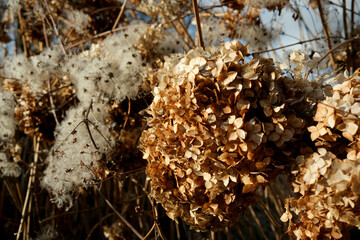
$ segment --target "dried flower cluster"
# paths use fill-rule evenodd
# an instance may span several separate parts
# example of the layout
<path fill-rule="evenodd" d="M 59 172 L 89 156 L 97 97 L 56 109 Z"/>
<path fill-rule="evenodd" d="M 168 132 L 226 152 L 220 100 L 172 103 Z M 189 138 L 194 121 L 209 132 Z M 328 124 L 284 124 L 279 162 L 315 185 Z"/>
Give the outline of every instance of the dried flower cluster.
<path fill-rule="evenodd" d="M 16 239 L 40 239 L 107 238 L 112 239 L 181 238 L 197 239 L 208 234 L 217 239 L 224 235 L 251 239 L 268 238 L 280 239 L 287 225 L 290 237 L 301 239 L 349 238 L 349 230 L 360 226 L 360 102 L 360 70 L 354 71 L 360 66 L 359 29 L 359 5 L 352 1 L 341 4 L 327 0 L 292 1 L 280 0 L 215 0 L 200 1 L 172 0 L 112 0 L 94 1 L 0 0 L 0 210 L 0 232 L 11 233 L 2 238 L 10 239 L 17 230 Z M 72 214 L 64 214 L 49 202 L 67 210 L 74 206 Z M 186 224 L 177 224 L 165 217 L 165 212 L 173 221 L 181 220 Z M 79 215 L 84 223 L 76 228 L 73 223 L 79 221 Z M 282 228 L 275 222 L 281 217 Z M 314 24 L 308 24 L 308 16 L 313 19 Z M 299 48 L 288 52 L 288 47 Z M 154 200 L 164 207 L 159 209 Z"/>
<path fill-rule="evenodd" d="M 308 128 L 317 149 L 313 152 L 310 148 L 303 149 L 303 154 L 296 158 L 296 166 L 293 172 L 296 178 L 292 184 L 294 188 L 294 192 L 299 194 L 299 198 L 292 198 L 288 200 L 287 212 L 282 217 L 283 222 L 290 220 L 289 231 L 299 239 L 316 239 L 320 237 L 329 239 L 347 237 L 348 231 L 354 227 L 360 227 L 359 203 L 360 183 L 360 158 L 359 143 L 360 136 L 359 129 L 360 119 L 359 121 L 360 107 L 358 101 L 360 93 L 360 71 L 358 70 L 349 78 L 344 81 L 333 86 L 332 95 L 317 104 L 317 110 L 314 117 L 315 125 Z M 300 217 L 295 223 L 291 222 L 292 215 L 290 210 Z"/>
<path fill-rule="evenodd" d="M 155 75 L 159 85 L 154 88 L 154 99 L 149 110 L 148 129 L 144 131 L 141 139 L 144 158 L 148 160 L 147 174 L 151 181 L 153 197 L 162 204 L 170 218 L 175 219 L 179 217 L 193 227 L 201 230 L 218 228 L 235 222 L 241 211 L 254 202 L 254 193 L 260 186 L 268 184 L 288 163 L 287 157 L 292 153 L 291 143 L 297 140 L 304 129 L 306 122 L 291 109 L 291 104 L 296 104 L 294 99 L 301 99 L 300 91 L 291 88 L 296 85 L 294 81 L 282 75 L 281 71 L 275 67 L 271 59 L 255 58 L 247 63 L 244 58 L 248 53 L 248 48 L 237 41 L 224 43 L 218 48 L 211 48 L 206 51 L 198 49 L 167 60 L 162 68 Z"/>

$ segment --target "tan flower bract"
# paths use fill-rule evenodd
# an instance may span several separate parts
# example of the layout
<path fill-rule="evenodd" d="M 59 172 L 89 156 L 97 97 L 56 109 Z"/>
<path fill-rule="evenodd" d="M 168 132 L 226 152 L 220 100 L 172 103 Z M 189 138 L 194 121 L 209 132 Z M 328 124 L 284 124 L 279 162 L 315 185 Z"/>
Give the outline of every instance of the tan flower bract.
<path fill-rule="evenodd" d="M 360 227 L 359 202 L 359 188 L 360 184 L 359 173 L 360 156 L 359 145 L 360 134 L 358 130 L 360 122 L 357 99 L 359 98 L 360 72 L 358 69 L 351 77 L 333 86 L 332 95 L 317 104 L 317 109 L 314 117 L 315 125 L 308 128 L 312 140 L 318 148 L 315 152 L 307 151 L 296 158 L 296 165 L 294 170 L 295 180 L 292 184 L 295 193 L 299 193 L 299 197 L 287 199 L 291 207 L 287 207 L 281 221 L 285 222 L 291 220 L 290 210 L 298 215 L 298 220 L 294 222 L 290 221 L 289 232 L 299 239 L 315 239 L 319 238 L 332 239 L 347 238 L 348 231 L 354 227 Z"/>
<path fill-rule="evenodd" d="M 191 50 L 186 54 L 167 59 L 162 68 L 153 76 L 152 81 L 159 84 L 153 89 L 154 99 L 148 110 L 151 116 L 147 120 L 148 129 L 143 132 L 141 139 L 141 147 L 148 162 L 147 175 L 151 179 L 152 195 L 165 209 L 170 218 L 175 219 L 179 217 L 194 228 L 202 230 L 220 228 L 234 223 L 246 207 L 255 203 L 255 191 L 261 186 L 267 185 L 271 179 L 277 176 L 288 163 L 287 157 L 292 150 L 290 146 L 302 132 L 306 122 L 297 115 L 290 105 L 299 93 L 291 88 L 295 85 L 292 80 L 284 76 L 271 59 L 255 58 L 249 61 L 244 58 L 250 51 L 238 41 L 224 43 L 219 47 L 210 48 L 206 51 L 201 49 Z"/>

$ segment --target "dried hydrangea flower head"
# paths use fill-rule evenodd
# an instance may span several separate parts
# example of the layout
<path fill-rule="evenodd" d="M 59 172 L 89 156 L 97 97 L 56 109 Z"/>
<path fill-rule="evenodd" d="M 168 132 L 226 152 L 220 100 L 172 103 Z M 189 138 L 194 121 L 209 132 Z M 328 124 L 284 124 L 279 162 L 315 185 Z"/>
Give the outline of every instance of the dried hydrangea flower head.
<path fill-rule="evenodd" d="M 323 238 L 333 239 L 347 238 L 348 230 L 355 227 L 360 227 L 359 203 L 360 183 L 360 141 L 359 120 L 360 108 L 358 101 L 360 85 L 360 70 L 357 70 L 354 75 L 344 81 L 333 86 L 332 95 L 317 104 L 317 110 L 314 118 L 316 125 L 308 127 L 312 141 L 319 147 L 314 153 L 311 149 L 304 150 L 303 154 L 296 158 L 296 165 L 294 170 L 295 180 L 292 184 L 295 192 L 299 194 L 298 198 L 289 198 L 286 212 L 282 217 L 282 221 L 290 221 L 289 232 L 299 239 L 312 238 L 310 239 Z M 298 221 L 291 222 L 292 215 L 290 210 L 298 216 Z"/>
<path fill-rule="evenodd" d="M 145 158 L 149 162 L 146 172 L 151 181 L 152 195 L 165 209 L 169 217 L 175 220 L 179 217 L 194 228 L 202 230 L 217 229 L 235 222 L 239 217 L 239 213 L 249 205 L 255 203 L 254 195 L 259 186 L 264 186 L 281 172 L 284 165 L 288 164 L 288 156 L 294 148 L 291 144 L 303 131 L 306 122 L 296 115 L 290 104 L 299 97 L 300 92 L 292 89 L 292 80 L 284 76 L 271 59 L 255 58 L 248 62 L 244 56 L 248 55 L 248 49 L 239 42 L 225 42 L 218 48 L 213 47 L 205 51 L 201 49 L 192 50 L 184 55 L 176 55 L 171 58 L 167 58 L 163 66 L 154 76 L 159 83 L 153 90 L 154 100 L 147 111 L 152 116 L 147 119 L 148 129 L 142 133 L 141 146 Z"/>

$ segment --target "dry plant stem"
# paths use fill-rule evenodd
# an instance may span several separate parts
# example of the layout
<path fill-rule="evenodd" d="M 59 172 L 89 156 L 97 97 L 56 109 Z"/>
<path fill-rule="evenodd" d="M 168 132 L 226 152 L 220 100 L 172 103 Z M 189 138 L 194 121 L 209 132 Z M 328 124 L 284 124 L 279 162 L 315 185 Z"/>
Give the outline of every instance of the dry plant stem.
<path fill-rule="evenodd" d="M 336 3 L 331 1 L 329 1 L 329 3 L 338 7 L 342 7 L 342 5 Z M 353 12 L 354 7 L 353 4 L 351 9 L 346 8 L 347 11 Z M 360 16 L 360 13 L 354 12 L 354 14 Z M 354 1 L 356 0 L 352 0 L 352 4 Z"/>
<path fill-rule="evenodd" d="M 33 196 L 35 208 L 37 218 L 37 222 L 40 224 L 41 221 L 40 216 L 40 212 L 39 208 L 38 199 L 37 195 L 33 192 Z"/>
<path fill-rule="evenodd" d="M 268 187 L 266 187 L 264 191 L 265 205 L 267 209 L 270 209 L 270 203 L 269 205 L 270 199 L 270 192 Z M 274 234 L 276 238 L 277 239 L 278 239 L 278 235 L 276 230 L 273 224 L 270 224 L 270 227 Z"/>
<path fill-rule="evenodd" d="M 301 41 L 294 43 L 286 45 L 279 47 L 266 50 L 255 52 L 257 54 L 265 53 L 278 50 L 293 46 L 298 45 L 302 45 L 302 44 L 314 41 L 317 41 L 323 39 L 323 37 L 317 37 L 317 38 Z"/>
<path fill-rule="evenodd" d="M 355 4 L 355 0 L 352 0 L 351 5 L 351 20 L 350 24 L 351 28 L 351 36 L 353 36 L 355 27 L 354 20 L 355 11 L 354 10 Z M 358 15 L 360 15 L 360 14 L 356 13 Z"/>
<path fill-rule="evenodd" d="M 45 42 L 46 48 L 49 48 L 48 36 L 46 30 L 47 32 L 46 27 L 45 21 L 42 22 L 43 27 L 43 31 Z"/>
<path fill-rule="evenodd" d="M 153 231 L 155 228 L 156 224 L 155 221 L 151 228 L 148 232 L 144 237 L 143 240 L 147 239 Z"/>
<path fill-rule="evenodd" d="M 179 226 L 179 223 L 177 222 L 175 222 L 176 232 L 177 239 L 180 240 L 181 238 Z"/>
<path fill-rule="evenodd" d="M 314 38 L 315 36 L 310 27 L 308 26 L 307 21 L 305 21 L 303 16 L 300 10 L 299 3 L 296 1 L 294 1 L 294 3 L 296 7 L 296 9 L 295 9 L 290 5 L 292 4 L 289 4 L 291 9 L 294 13 L 295 14 L 297 15 L 300 21 L 304 26 L 308 34 L 311 35 L 311 38 Z"/>
<path fill-rule="evenodd" d="M 193 10 L 195 17 L 197 29 L 197 32 L 199 40 L 200 48 L 201 46 L 204 50 L 205 49 L 204 44 L 203 38 L 202 35 L 201 25 L 198 6 L 197 0 L 192 0 L 193 6 Z"/>
<path fill-rule="evenodd" d="M 152 207 L 153 213 L 153 219 L 159 232 L 161 239 L 166 239 L 166 238 L 158 222 L 158 214 L 157 207 L 158 206 L 154 205 L 153 200 L 149 193 L 146 189 L 146 188 L 148 185 L 148 180 L 146 180 L 145 185 L 145 187 L 143 187 L 139 184 L 137 180 L 133 178 L 131 178 L 131 181 L 135 183 L 146 195 L 149 200 L 150 203 Z"/>
<path fill-rule="evenodd" d="M 267 208 L 263 202 L 260 198 L 261 197 L 257 197 L 257 199 L 262 207 L 265 213 L 269 219 L 272 224 L 276 227 L 280 229 L 282 229 L 282 227 L 274 218 Z"/>
<path fill-rule="evenodd" d="M 33 198 L 31 197 L 30 197 L 28 210 L 27 215 L 26 230 L 26 236 L 24 233 L 23 237 L 26 239 L 30 239 L 29 232 L 30 234 L 30 224 L 31 218 L 32 206 L 32 202 Z"/>
<path fill-rule="evenodd" d="M 96 230 L 97 226 L 98 227 L 107 219 L 112 216 L 116 214 L 113 213 L 110 213 L 100 219 L 92 228 L 88 235 L 87 234 L 86 240 L 92 239 L 91 238 L 92 233 Z"/>
<path fill-rule="evenodd" d="M 317 0 L 317 3 L 321 20 L 326 40 L 329 50 L 333 49 L 332 48 L 332 46 L 329 35 L 327 24 L 322 7 L 322 5 L 321 0 Z M 336 68 L 335 61 L 335 59 L 333 51 L 331 51 L 330 54 L 330 62 L 334 70 Z"/>
<path fill-rule="evenodd" d="M 21 208 L 22 202 L 21 204 L 19 200 L 16 196 L 16 195 L 11 188 L 8 182 L 6 177 L 3 177 L 3 180 L 6 188 L 14 202 L 17 209 L 21 212 Z"/>
<path fill-rule="evenodd" d="M 18 193 L 20 203 L 19 208 L 20 210 L 21 208 L 21 207 L 23 204 L 23 198 L 21 193 L 19 181 L 17 179 L 15 186 L 16 184 L 17 195 Z"/>
<path fill-rule="evenodd" d="M 82 222 L 83 224 L 82 225 L 84 229 L 86 234 L 88 235 L 90 233 L 90 229 L 87 219 L 86 215 L 83 213 L 80 214 L 83 221 Z M 85 201 L 84 201 L 82 196 L 81 195 L 78 199 L 78 203 L 79 203 L 81 209 L 86 209 L 87 207 L 87 205 Z"/>
<path fill-rule="evenodd" d="M 39 154 L 38 156 L 39 150 L 39 145 L 40 145 L 38 136 L 34 136 L 34 161 L 31 165 L 30 173 L 27 190 L 23 206 L 22 211 L 22 215 L 16 238 L 16 240 L 19 240 L 21 231 L 22 231 L 25 216 L 28 205 L 30 194 L 32 187 L 33 182 L 34 184 L 35 178 L 36 170 Z"/>
<path fill-rule="evenodd" d="M 22 33 L 21 35 L 22 37 L 22 42 L 24 50 L 26 57 L 30 57 L 29 56 L 28 50 L 26 44 L 26 39 L 24 33 L 23 20 L 21 10 L 19 10 L 18 13 L 19 23 L 20 25 L 20 29 Z M 16 54 L 16 51 L 15 52 Z"/>
<path fill-rule="evenodd" d="M 49 15 L 51 21 L 53 25 L 54 30 L 60 44 L 62 50 L 65 56 L 67 56 L 67 54 L 61 39 L 55 22 L 54 20 L 48 4 L 47 0 L 44 0 L 44 4 L 46 8 Z"/>
<path fill-rule="evenodd" d="M 324 60 L 327 56 L 337 49 L 345 44 L 347 44 L 354 41 L 360 40 L 360 37 L 359 36 L 355 36 L 343 42 L 338 44 L 331 49 L 327 52 L 324 55 L 317 63 L 318 64 Z M 305 75 L 304 79 L 307 79 L 308 75 L 312 72 L 313 68 L 310 68 Z"/>
<path fill-rule="evenodd" d="M 246 239 L 239 225 L 236 225 L 236 228 L 241 238 L 242 239 Z"/>
<path fill-rule="evenodd" d="M 104 199 L 106 203 L 115 213 L 126 226 L 140 239 L 143 239 L 143 237 L 123 216 L 119 213 L 105 196 L 96 186 L 95 188 Z"/>
<path fill-rule="evenodd" d="M 48 221 L 54 220 L 54 219 L 69 215 L 77 214 L 85 212 L 90 212 L 98 209 L 96 208 L 90 208 L 92 209 L 87 209 L 74 211 L 61 213 L 56 215 L 53 215 L 49 217 L 43 219 L 39 221 L 40 224 L 44 223 Z"/>
<path fill-rule="evenodd" d="M 141 217 L 138 218 L 139 226 L 140 229 L 144 229 L 144 224 Z M 141 196 L 139 192 L 139 190 L 137 186 L 134 186 L 134 188 L 136 196 Z M 140 201 L 141 198 L 140 197 L 136 197 L 136 202 L 137 206 L 140 206 L 141 202 Z"/>
<path fill-rule="evenodd" d="M 122 128 L 124 129 L 125 128 L 128 121 L 129 116 L 131 111 L 131 102 L 129 98 L 128 101 L 128 108 L 127 115 L 126 115 L 124 123 Z"/>
<path fill-rule="evenodd" d="M 187 38 L 192 45 L 193 47 L 193 49 L 196 45 L 194 41 L 190 35 L 188 31 L 187 26 L 186 28 L 183 22 L 183 19 L 180 19 L 178 22 L 181 28 L 183 29 L 184 33 L 187 37 Z"/>
<path fill-rule="evenodd" d="M 354 36 L 355 27 L 354 20 L 354 15 L 355 11 L 354 10 L 355 4 L 355 0 L 352 0 L 351 3 L 351 16 L 350 27 L 351 25 L 350 35 L 351 37 Z M 353 42 L 351 42 L 351 50 L 352 54 L 355 54 L 355 43 Z M 351 70 L 355 71 L 354 70 L 354 61 L 353 56 L 349 56 L 351 57 L 351 60 L 353 65 L 351 66 Z"/>
<path fill-rule="evenodd" d="M 102 219 L 102 214 L 99 208 L 99 198 L 98 193 L 97 191 L 93 191 L 94 193 L 94 204 L 95 202 L 94 206 L 95 204 L 96 214 L 98 219 Z M 103 227 L 103 225 L 101 220 L 99 222 L 101 230 Z M 89 234 L 91 235 L 91 234 L 93 230 L 91 230 Z"/>
<path fill-rule="evenodd" d="M 347 17 L 346 4 L 346 0 L 343 0 L 343 7 L 342 5 L 343 11 L 343 20 L 344 28 L 345 40 L 348 40 L 349 38 L 348 28 L 347 23 Z M 349 43 L 347 44 L 346 45 L 346 56 L 347 54 L 346 60 L 348 68 L 348 69 L 352 70 L 353 63 L 351 55 L 351 44 Z"/>
<path fill-rule="evenodd" d="M 64 40 L 64 44 L 67 45 L 70 35 L 73 33 L 74 29 L 75 28 L 71 28 L 69 32 L 67 34 Z"/>
<path fill-rule="evenodd" d="M 210 238 L 211 240 L 215 240 L 215 232 L 214 231 L 210 231 Z"/>
<path fill-rule="evenodd" d="M 122 27 L 107 31 L 96 35 L 90 38 L 84 40 L 78 41 L 80 42 L 75 43 L 72 45 L 65 48 L 65 50 L 68 50 L 75 47 L 92 40 L 98 38 L 103 37 L 107 35 L 109 35 L 116 32 L 127 29 L 127 26 L 123 27 Z"/>
<path fill-rule="evenodd" d="M 53 115 L 57 125 L 59 125 L 59 122 L 56 115 L 55 108 L 56 110 L 54 103 L 52 95 L 52 89 L 50 81 L 50 79 L 48 79 L 47 82 L 49 93 L 49 97 L 51 108 L 52 108 L 51 111 Z"/>
<path fill-rule="evenodd" d="M 343 6 L 342 4 L 343 12 L 343 21 L 344 27 L 345 39 L 347 40 L 349 38 L 347 24 L 347 17 L 346 4 L 346 0 L 343 0 Z"/>
<path fill-rule="evenodd" d="M 170 23 L 177 33 L 181 36 L 183 36 L 173 21 L 170 21 Z M 190 50 L 192 47 L 189 42 L 188 37 L 185 38 L 184 36 L 182 39 L 189 48 Z"/>
<path fill-rule="evenodd" d="M 273 188 L 268 187 L 269 191 L 269 197 L 270 199 L 274 205 L 276 211 L 279 215 L 280 216 L 282 215 L 284 211 L 282 206 L 284 205 L 280 203 L 280 197 L 275 195 L 275 192 L 271 189 Z"/>
<path fill-rule="evenodd" d="M 252 206 L 249 206 L 249 208 L 250 212 L 253 217 L 255 221 L 258 226 L 258 230 L 259 229 L 261 234 L 263 238 L 264 239 L 268 240 L 268 238 L 263 230 L 260 222 L 257 216 L 254 211 Z"/>
<path fill-rule="evenodd" d="M 242 30 L 244 25 L 244 21 L 241 21 L 241 23 L 240 27 L 236 36 L 237 39 L 240 39 L 241 38 Z M 244 14 L 245 17 L 247 15 L 250 8 L 249 9 L 249 5 L 250 3 L 247 4 L 247 9 L 245 13 Z"/>
<path fill-rule="evenodd" d="M 225 232 L 227 240 L 231 240 L 231 238 L 230 231 L 228 227 L 226 227 L 225 230 Z"/>
<path fill-rule="evenodd" d="M 123 15 L 123 11 L 124 12 L 127 1 L 128 0 L 123 0 L 123 3 L 119 13 L 115 22 L 112 28 L 112 30 L 116 29 L 116 27 L 118 24 L 122 15 Z"/>

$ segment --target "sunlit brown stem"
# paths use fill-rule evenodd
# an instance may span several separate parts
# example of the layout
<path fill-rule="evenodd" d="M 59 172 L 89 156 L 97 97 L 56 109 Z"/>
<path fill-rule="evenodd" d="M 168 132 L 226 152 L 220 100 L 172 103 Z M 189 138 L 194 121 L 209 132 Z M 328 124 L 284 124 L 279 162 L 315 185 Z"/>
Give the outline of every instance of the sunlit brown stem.
<path fill-rule="evenodd" d="M 197 0 L 192 0 L 193 5 L 193 9 L 195 17 L 197 29 L 197 32 L 199 40 L 200 48 L 201 46 L 204 50 L 205 49 L 204 47 L 204 43 L 202 35 L 201 26 L 200 18 L 199 13 L 198 5 Z"/>
<path fill-rule="evenodd" d="M 121 18 L 121 16 L 122 16 L 125 9 L 125 8 L 127 1 L 128 0 L 124 0 L 122 6 L 115 22 L 112 28 L 112 30 L 116 29 L 117 26 Z"/>
<path fill-rule="evenodd" d="M 317 3 L 321 20 L 326 40 L 329 50 L 333 48 L 332 47 L 331 41 L 329 35 L 327 23 L 325 18 L 322 6 L 321 0 L 317 0 Z M 335 57 L 333 51 L 331 51 L 330 54 L 330 62 L 334 70 L 336 68 L 335 61 Z"/>

